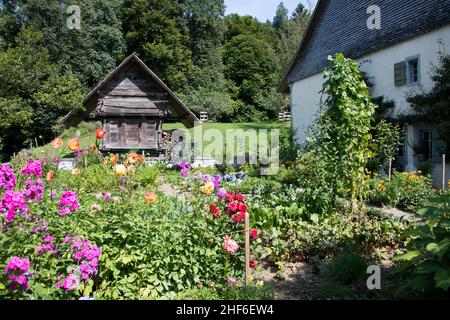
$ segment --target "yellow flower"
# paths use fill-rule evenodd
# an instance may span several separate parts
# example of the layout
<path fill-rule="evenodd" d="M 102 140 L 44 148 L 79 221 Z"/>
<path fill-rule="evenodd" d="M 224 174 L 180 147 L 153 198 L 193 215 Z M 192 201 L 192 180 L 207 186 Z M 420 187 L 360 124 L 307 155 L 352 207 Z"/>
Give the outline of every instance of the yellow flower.
<path fill-rule="evenodd" d="M 72 174 L 73 175 L 79 175 L 80 173 L 80 169 L 78 168 L 74 168 L 74 170 L 73 168 L 71 172 Z"/>
<path fill-rule="evenodd" d="M 120 164 L 114 167 L 114 171 L 117 176 L 122 177 L 120 176 L 125 176 L 127 172 L 127 170 L 125 166 Z"/>
<path fill-rule="evenodd" d="M 207 183 L 199 189 L 204 193 L 207 194 L 211 194 L 214 189 L 214 184 L 213 182 L 209 182 Z"/>

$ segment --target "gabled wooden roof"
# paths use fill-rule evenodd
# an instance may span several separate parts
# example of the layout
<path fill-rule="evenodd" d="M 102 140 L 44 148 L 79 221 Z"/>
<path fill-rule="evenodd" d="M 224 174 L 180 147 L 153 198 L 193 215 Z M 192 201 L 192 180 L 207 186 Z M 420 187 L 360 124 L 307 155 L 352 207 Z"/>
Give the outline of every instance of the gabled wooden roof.
<path fill-rule="evenodd" d="M 152 70 L 138 57 L 136 53 L 132 53 L 118 66 L 110 73 L 93 89 L 90 92 L 82 101 L 83 105 L 91 105 L 92 100 L 98 100 L 98 94 L 107 84 L 111 82 L 118 73 L 132 63 L 136 63 L 143 72 L 147 76 L 155 83 L 166 93 L 169 99 L 173 102 L 171 112 L 175 113 L 175 117 L 181 118 L 181 122 L 188 127 L 193 127 L 195 122 L 200 121 L 183 103 L 175 94 Z M 60 121 L 63 123 L 69 122 L 72 117 L 78 114 L 75 112 L 70 112 Z"/>

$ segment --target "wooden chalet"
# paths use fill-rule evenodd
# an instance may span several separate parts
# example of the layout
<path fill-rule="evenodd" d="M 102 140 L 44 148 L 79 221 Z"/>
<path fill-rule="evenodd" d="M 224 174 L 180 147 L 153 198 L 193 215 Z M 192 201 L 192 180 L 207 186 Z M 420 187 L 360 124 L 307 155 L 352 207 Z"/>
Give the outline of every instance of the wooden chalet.
<path fill-rule="evenodd" d="M 160 154 L 164 151 L 163 135 L 162 126 L 164 122 L 181 122 L 187 127 L 193 127 L 199 120 L 177 97 L 158 76 L 153 73 L 137 55 L 134 53 L 129 56 L 85 97 L 83 101 L 86 111 L 69 113 L 62 121 L 65 126 L 74 126 L 83 120 L 90 119 L 100 120 L 106 133 L 101 145 L 101 151 L 124 151 L 129 150 L 154 151 Z"/>

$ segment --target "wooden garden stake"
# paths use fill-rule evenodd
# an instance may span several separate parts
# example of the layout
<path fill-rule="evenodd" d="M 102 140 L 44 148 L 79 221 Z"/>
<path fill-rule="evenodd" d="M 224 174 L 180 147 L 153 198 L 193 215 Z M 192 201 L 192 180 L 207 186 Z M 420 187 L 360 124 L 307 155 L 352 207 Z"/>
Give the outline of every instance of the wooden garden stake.
<path fill-rule="evenodd" d="M 390 158 L 388 164 L 389 164 L 388 173 L 388 180 L 391 181 L 392 171 L 392 161 Z"/>
<path fill-rule="evenodd" d="M 446 170 L 445 166 L 446 162 L 446 156 L 444 153 L 442 156 L 442 191 L 445 191 L 446 187 L 445 181 L 446 175 Z"/>
<path fill-rule="evenodd" d="M 246 284 L 249 284 L 250 274 L 251 270 L 250 269 L 250 239 L 249 220 L 249 215 L 247 211 L 245 214 L 245 278 Z"/>

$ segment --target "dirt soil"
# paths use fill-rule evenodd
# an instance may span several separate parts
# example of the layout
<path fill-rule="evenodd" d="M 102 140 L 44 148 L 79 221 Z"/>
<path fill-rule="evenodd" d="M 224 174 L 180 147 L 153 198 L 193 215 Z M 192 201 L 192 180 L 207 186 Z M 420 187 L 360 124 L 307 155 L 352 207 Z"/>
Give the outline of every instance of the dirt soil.
<path fill-rule="evenodd" d="M 257 281 L 261 280 L 273 288 L 273 298 L 277 300 L 310 300 L 313 294 L 320 284 L 320 278 L 314 274 L 312 265 L 304 262 L 292 263 L 285 263 L 286 269 L 284 275 L 286 280 L 282 280 L 277 277 L 277 267 L 267 262 L 261 262 L 262 266 L 264 270 L 256 274 L 254 278 Z"/>

